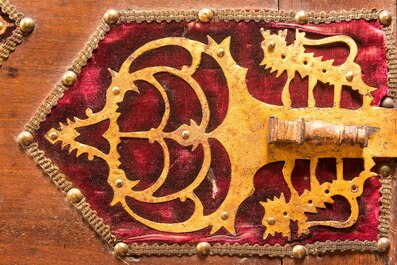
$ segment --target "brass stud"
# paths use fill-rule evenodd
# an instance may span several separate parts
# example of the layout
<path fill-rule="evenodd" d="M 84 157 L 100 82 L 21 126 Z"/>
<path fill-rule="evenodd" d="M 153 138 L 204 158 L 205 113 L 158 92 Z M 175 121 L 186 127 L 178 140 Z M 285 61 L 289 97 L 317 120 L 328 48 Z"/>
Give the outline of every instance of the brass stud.
<path fill-rule="evenodd" d="M 390 240 L 387 238 L 380 238 L 377 243 L 378 251 L 383 252 L 385 252 L 389 250 L 391 243 L 390 245 Z"/>
<path fill-rule="evenodd" d="M 273 50 L 275 47 L 276 43 L 272 40 L 268 42 L 267 46 L 269 50 Z"/>
<path fill-rule="evenodd" d="M 219 48 L 217 51 L 217 56 L 219 57 L 223 57 L 225 54 L 225 52 L 223 48 Z"/>
<path fill-rule="evenodd" d="M 295 16 L 295 22 L 299 24 L 307 24 L 309 20 L 309 18 L 308 14 L 304 11 L 298 11 Z"/>
<path fill-rule="evenodd" d="M 67 193 L 67 197 L 72 203 L 76 203 L 80 202 L 83 197 L 83 195 L 80 190 L 76 188 L 74 188 L 70 189 Z"/>
<path fill-rule="evenodd" d="M 113 9 L 110 9 L 105 12 L 104 17 L 105 22 L 109 25 L 115 24 L 118 21 L 119 17 L 119 13 L 118 11 Z"/>
<path fill-rule="evenodd" d="M 58 133 L 54 131 L 49 134 L 49 138 L 53 141 L 57 140 L 58 137 Z"/>
<path fill-rule="evenodd" d="M 127 244 L 123 242 L 120 242 L 116 244 L 114 248 L 114 253 L 117 257 L 118 256 L 122 257 L 127 255 L 128 253 L 128 246 Z"/>
<path fill-rule="evenodd" d="M 182 131 L 181 135 L 184 140 L 187 140 L 190 136 L 190 135 L 189 131 L 185 130 L 183 131 Z"/>
<path fill-rule="evenodd" d="M 384 164 L 379 167 L 379 171 L 380 175 L 381 175 L 385 177 L 389 176 L 390 175 L 392 171 L 389 165 L 385 164 Z"/>
<path fill-rule="evenodd" d="M 229 217 L 229 213 L 227 211 L 223 211 L 221 214 L 221 219 L 223 220 L 227 220 Z"/>
<path fill-rule="evenodd" d="M 345 76 L 346 80 L 351 81 L 353 80 L 354 75 L 352 71 L 348 71 Z"/>
<path fill-rule="evenodd" d="M 272 217 L 270 217 L 270 219 L 269 217 L 267 221 L 269 225 L 274 225 L 276 223 L 276 219 Z"/>
<path fill-rule="evenodd" d="M 380 23 L 384 26 L 389 26 L 392 22 L 392 17 L 390 13 L 391 12 L 389 12 L 385 10 L 384 10 L 379 13 L 379 19 Z"/>
<path fill-rule="evenodd" d="M 72 71 L 68 71 L 63 75 L 62 80 L 63 85 L 67 86 L 68 87 L 72 86 L 76 81 L 77 79 L 77 74 Z"/>
<path fill-rule="evenodd" d="M 117 179 L 115 182 L 117 188 L 118 187 L 119 188 L 123 186 L 123 181 L 121 179 Z"/>
<path fill-rule="evenodd" d="M 351 187 L 351 191 L 354 193 L 358 192 L 359 191 L 359 187 L 356 185 L 352 185 Z"/>
<path fill-rule="evenodd" d="M 35 21 L 33 19 L 29 18 L 23 18 L 20 22 L 19 28 L 20 26 L 21 31 L 27 34 L 31 33 L 34 30 L 35 26 Z"/>
<path fill-rule="evenodd" d="M 394 102 L 392 98 L 390 97 L 384 97 L 382 101 L 380 106 L 386 108 L 394 108 Z"/>
<path fill-rule="evenodd" d="M 209 22 L 213 19 L 214 15 L 214 11 L 212 9 L 206 8 L 202 8 L 204 9 L 199 10 L 198 14 L 198 18 L 200 22 L 204 22 L 205 23 Z"/>
<path fill-rule="evenodd" d="M 112 88 L 112 94 L 115 95 L 119 95 L 121 91 L 122 90 L 118 87 L 116 86 Z"/>
<path fill-rule="evenodd" d="M 294 246 L 292 250 L 292 254 L 294 258 L 300 259 L 304 258 L 307 254 L 307 250 L 306 247 L 305 247 L 301 245 L 298 245 Z"/>
<path fill-rule="evenodd" d="M 24 131 L 20 133 L 17 138 L 17 142 L 22 145 L 26 146 L 32 143 L 33 141 L 33 136 L 30 132 L 26 131 Z"/>
<path fill-rule="evenodd" d="M 211 245 L 207 242 L 201 242 L 196 245 L 196 250 L 197 254 L 202 255 L 200 256 L 205 256 L 210 254 Z"/>

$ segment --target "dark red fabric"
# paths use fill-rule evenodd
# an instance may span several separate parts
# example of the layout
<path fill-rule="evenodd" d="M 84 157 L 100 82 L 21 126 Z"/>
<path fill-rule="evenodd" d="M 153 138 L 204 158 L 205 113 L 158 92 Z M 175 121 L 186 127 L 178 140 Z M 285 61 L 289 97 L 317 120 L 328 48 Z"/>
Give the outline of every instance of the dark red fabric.
<path fill-rule="evenodd" d="M 238 64 L 248 69 L 246 81 L 250 94 L 258 100 L 271 104 L 281 105 L 281 91 L 286 81 L 285 73 L 278 78 L 259 64 L 263 58 L 261 27 L 276 32 L 282 28 L 288 28 L 288 41 L 293 42 L 296 27 L 306 32 L 308 37 L 317 38 L 340 34 L 351 36 L 358 43 L 359 51 L 356 61 L 362 68 L 362 78 L 369 85 L 375 87 L 373 104 L 377 106 L 387 91 L 386 82 L 387 74 L 384 35 L 377 21 L 354 20 L 335 24 L 298 26 L 294 24 L 255 22 L 217 22 L 202 24 L 195 22 L 186 22 L 125 24 L 114 26 L 101 42 L 78 77 L 77 83 L 67 90 L 35 134 L 35 139 L 45 152 L 84 194 L 91 206 L 111 229 L 118 239 L 125 242 L 194 243 L 202 241 L 225 243 L 275 244 L 298 243 L 302 244 L 328 240 L 376 240 L 379 211 L 379 180 L 375 177 L 366 182 L 364 192 L 360 199 L 360 216 L 355 225 L 347 229 L 337 229 L 326 227 L 312 227 L 309 234 L 298 238 L 294 232 L 290 240 L 278 235 L 262 239 L 265 228 L 262 224 L 264 209 L 258 202 L 285 193 L 287 200 L 290 195 L 282 175 L 283 161 L 262 166 L 255 176 L 255 193 L 240 206 L 236 222 L 237 236 L 232 236 L 222 229 L 211 236 L 209 227 L 198 232 L 175 234 L 160 232 L 147 227 L 133 219 L 120 205 L 110 206 L 114 193 L 107 182 L 108 168 L 106 162 L 98 158 L 90 162 L 85 154 L 75 159 L 76 150 L 69 155 L 67 150 L 61 150 L 60 144 L 53 146 L 43 136 L 51 127 L 59 128 L 59 122 L 65 122 L 67 118 L 86 118 L 85 109 L 90 107 L 95 113 L 103 109 L 106 90 L 112 81 L 108 68 L 118 71 L 125 59 L 135 50 L 149 41 L 170 36 L 185 37 L 206 43 L 209 34 L 217 43 L 231 35 L 231 54 Z M 141 94 L 128 92 L 119 108 L 121 115 L 118 122 L 122 131 L 148 130 L 159 125 L 164 109 L 164 104 L 158 91 L 147 82 L 136 82 Z M 129 179 L 140 179 L 140 184 L 134 189 L 139 190 L 147 188 L 158 178 L 163 166 L 163 154 L 159 145 L 136 139 L 123 139 L 119 147 L 121 166 Z M 210 140 L 212 161 L 210 174 L 195 191 L 206 207 L 205 214 L 213 212 L 220 204 L 226 195 L 230 180 L 231 165 L 227 153 L 220 142 Z M 208 99 L 211 113 L 209 132 L 221 124 L 227 112 L 228 94 L 225 78 L 220 68 L 212 58 L 204 55 L 202 64 L 193 77 L 200 84 Z M 193 119 L 199 124 L 202 115 L 197 97 L 183 81 L 173 76 L 162 74 L 155 77 L 166 87 L 171 103 L 171 119 L 165 130 L 171 131 Z M 159 191 L 157 195 L 169 194 L 186 186 L 192 182 L 201 166 L 204 151 L 199 147 L 193 151 L 167 139 L 171 154 L 171 166 L 169 179 Z M 177 201 L 155 205 L 144 204 L 129 198 L 127 204 L 142 216 L 158 222 L 178 222 L 188 219 L 194 208 L 192 201 L 181 202 Z M 131 66 L 131 72 L 152 65 L 165 65 L 179 68 L 190 63 L 190 55 L 180 48 L 161 48 L 146 54 Z M 309 216 L 311 220 L 345 219 L 349 213 L 348 205 L 342 198 L 335 198 L 335 203 Z M 101 136 L 107 126 L 105 121 L 95 126 L 80 129 L 79 141 L 93 145 L 105 151 L 110 148 Z M 294 88 L 291 94 L 294 107 L 305 107 L 307 99 L 307 79 L 297 75 L 291 84 Z M 293 182 L 299 193 L 310 186 L 306 177 L 309 171 L 309 161 L 299 159 L 293 173 Z M 324 50 L 312 47 L 310 51 L 326 59 L 335 59 L 335 64 L 341 64 L 349 51 L 341 45 L 333 45 Z M 335 158 L 320 159 L 317 171 L 321 183 L 335 179 Z M 318 107 L 332 107 L 333 88 L 320 82 L 314 91 Z M 348 89 L 344 89 L 341 107 L 356 109 L 360 104 L 360 98 Z M 352 179 L 362 168 L 362 160 L 347 160 L 345 171 L 346 179 Z M 218 190 L 214 196 L 213 187 L 214 180 Z"/>

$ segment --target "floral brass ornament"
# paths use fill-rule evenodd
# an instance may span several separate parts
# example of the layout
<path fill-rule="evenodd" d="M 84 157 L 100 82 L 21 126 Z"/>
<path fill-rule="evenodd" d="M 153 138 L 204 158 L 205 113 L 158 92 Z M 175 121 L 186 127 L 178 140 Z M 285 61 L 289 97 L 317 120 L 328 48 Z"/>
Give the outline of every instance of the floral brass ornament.
<path fill-rule="evenodd" d="M 10 26 L 8 22 L 7 24 L 7 20 L 6 22 L 1 16 L 0 18 L 0 37 L 4 34 L 9 26 Z"/>
<path fill-rule="evenodd" d="M 237 211 L 241 203 L 251 195 L 254 189 L 253 178 L 256 172 L 265 165 L 277 161 L 285 161 L 283 172 L 285 180 L 291 192 L 291 199 L 286 201 L 284 195 L 261 203 L 265 209 L 263 224 L 266 228 L 264 238 L 277 232 L 290 238 L 290 221 L 298 221 L 298 235 L 308 234 L 311 226 L 328 226 L 338 228 L 347 228 L 355 223 L 359 214 L 358 199 L 363 191 L 365 181 L 369 178 L 377 175 L 369 170 L 375 165 L 372 156 L 392 157 L 397 144 L 395 124 L 386 124 L 378 118 L 397 119 L 397 111 L 387 109 L 370 107 L 370 92 L 375 89 L 365 85 L 360 77 L 360 66 L 353 62 L 357 51 L 356 45 L 352 39 L 344 35 L 317 40 L 306 39 L 303 33 L 297 32 L 297 38 L 294 44 L 285 45 L 286 30 L 275 35 L 263 31 L 265 56 L 263 63 L 274 70 L 283 65 L 285 69 L 279 69 L 279 75 L 286 69 L 290 78 L 296 70 L 303 76 L 309 75 L 309 107 L 305 109 L 291 109 L 287 85 L 282 92 L 284 107 L 278 107 L 258 102 L 248 93 L 245 83 L 245 69 L 236 64 L 230 52 L 230 37 L 217 44 L 209 35 L 207 44 L 179 37 L 159 39 L 148 43 L 137 50 L 127 58 L 118 72 L 109 69 L 112 74 L 112 82 L 106 93 L 106 106 L 99 112 L 93 113 L 91 109 L 86 110 L 87 119 L 75 117 L 74 121 L 68 120 L 66 124 L 60 124 L 60 130 L 52 128 L 45 137 L 53 144 L 62 141 L 62 147 L 68 146 L 70 152 L 76 149 L 76 157 L 86 152 L 91 160 L 95 157 L 105 160 L 109 167 L 108 184 L 113 187 L 114 192 L 113 205 L 120 203 L 129 214 L 142 223 L 157 230 L 176 233 L 197 231 L 210 226 L 213 234 L 223 227 L 231 234 L 236 234 L 234 225 Z M 165 112 L 160 125 L 148 131 L 132 132 L 120 131 L 117 120 L 120 114 L 116 111 L 127 90 L 139 93 L 139 89 L 133 84 L 138 80 L 144 80 L 153 85 L 162 95 L 165 106 Z M 123 138 L 139 138 L 146 139 L 151 143 L 159 143 L 164 151 L 164 166 L 161 176 L 151 187 L 141 191 L 133 191 L 138 182 L 129 180 L 122 169 L 117 146 Z M 219 140 L 226 149 L 230 157 L 232 165 L 239 165 L 232 169 L 230 188 L 224 201 L 216 211 L 209 215 L 203 215 L 203 204 L 193 192 L 208 174 L 211 161 L 211 155 L 208 141 L 210 137 Z M 206 133 L 210 114 L 207 99 L 199 85 L 192 77 L 201 62 L 201 53 L 209 55 L 217 61 L 225 75 L 229 87 L 230 97 L 229 108 L 225 119 L 221 125 L 210 133 Z M 168 133 L 163 131 L 170 117 L 170 103 L 164 88 L 153 76 L 162 72 L 166 72 L 179 77 L 189 84 L 199 99 L 203 114 L 200 125 L 193 122 L 180 126 L 177 130 Z M 204 158 L 201 169 L 195 180 L 187 187 L 173 194 L 157 197 L 153 194 L 165 183 L 170 167 L 169 151 L 165 142 L 167 138 L 172 139 L 184 146 L 191 146 L 194 151 L 200 144 L 204 150 Z M 149 220 L 140 216 L 126 204 L 126 196 L 147 203 L 160 203 L 178 199 L 182 201 L 191 200 L 195 203 L 195 211 L 188 220 L 178 223 L 162 223 Z M 190 66 L 179 69 L 164 66 L 150 67 L 131 73 L 129 71 L 131 64 L 145 52 L 170 45 L 184 47 L 193 58 Z M 273 130 L 288 132 L 292 130 L 297 135 L 302 135 L 292 124 L 274 127 L 270 125 L 271 116 L 286 120 L 304 119 L 312 122 L 320 119 L 329 124 L 319 123 L 309 136 L 319 138 L 315 145 L 308 143 L 277 145 L 277 139 L 273 145 L 268 143 L 269 133 Z M 303 45 L 324 45 L 335 42 L 346 42 L 350 48 L 350 54 L 343 66 L 333 66 L 331 61 L 325 61 L 304 52 Z M 332 196 L 342 196 L 349 201 L 351 213 L 346 221 L 308 221 L 305 213 L 316 213 L 317 209 L 326 207 L 325 203 L 333 203 Z M 110 126 L 103 136 L 110 144 L 110 152 L 106 154 L 94 147 L 75 141 L 79 134 L 76 129 L 98 123 L 110 119 Z M 325 80 L 335 84 L 335 108 L 321 109 L 314 107 L 313 87 L 317 80 Z M 291 182 L 291 175 L 297 159 L 310 159 L 311 163 L 310 189 L 299 196 Z M 355 111 L 339 108 L 341 86 L 349 83 L 352 89 L 358 89 L 365 99 L 362 109 Z M 337 179 L 331 182 L 319 183 L 314 172 L 319 158 L 326 156 L 336 157 L 337 161 Z M 343 179 L 343 158 L 347 157 L 364 158 L 364 169 L 360 175 L 349 181 Z M 362 127 L 365 146 L 353 141 L 342 145 L 346 139 L 360 139 L 360 125 Z M 343 77 L 348 70 L 352 70 L 356 76 L 352 81 L 345 81 Z M 294 59 L 282 64 L 283 54 Z M 327 141 L 328 137 L 339 139 L 340 144 Z M 327 135 L 334 125 L 341 130 Z M 269 50 L 267 45 L 271 41 L 275 41 L 275 47 Z M 221 58 L 217 54 L 220 48 L 225 52 Z M 221 218 L 223 211 L 228 213 L 228 219 Z M 388 146 L 384 149 L 383 144 L 388 138 Z M 270 225 L 268 219 L 276 220 Z M 122 182 L 122 186 L 117 185 L 118 180 Z M 351 126 L 347 129 L 340 126 Z"/>
<path fill-rule="evenodd" d="M 221 38 L 211 31 L 206 34 L 206 40 L 183 37 L 167 36 L 150 40 L 129 51 L 117 66 L 103 68 L 112 79 L 103 91 L 103 105 L 97 109 L 83 106 L 85 113 L 70 115 L 74 110 L 67 110 L 67 119 L 57 118 L 46 124 L 43 130 L 38 129 L 51 109 L 42 110 L 31 121 L 21 142 L 29 153 L 66 193 L 69 199 L 88 219 L 93 228 L 114 248 L 117 256 L 148 254 L 251 254 L 278 256 L 288 255 L 299 258 L 327 250 L 388 250 L 385 232 L 379 232 L 380 241 L 329 241 L 301 244 L 314 228 L 341 230 L 353 228 L 363 214 L 360 202 L 366 191 L 368 180 L 380 178 L 382 195 L 390 183 L 389 176 L 377 176 L 375 158 L 393 158 L 397 148 L 396 125 L 397 109 L 375 107 L 373 103 L 373 94 L 378 88 L 365 83 L 363 66 L 356 60 L 359 50 L 355 38 L 342 34 L 313 39 L 302 25 L 289 31 L 267 25 L 256 28 L 261 39 L 257 48 L 259 60 L 255 67 L 274 74 L 276 80 L 287 77 L 282 85 L 280 105 L 269 104 L 255 98 L 248 90 L 249 69 L 240 65 L 238 56 L 233 48 L 234 34 L 226 34 Z M 111 188 L 111 199 L 106 207 L 122 210 L 118 214 L 133 219 L 134 223 L 164 236 L 166 244 L 189 233 L 208 231 L 209 237 L 202 236 L 195 246 L 187 245 L 149 245 L 150 241 L 133 241 L 128 237 L 117 239 L 112 233 L 115 229 L 106 225 L 87 202 L 91 204 L 89 192 L 74 188 L 57 169 L 49 167 L 40 145 L 50 153 L 60 152 L 72 160 L 103 161 L 107 166 L 105 185 Z M 242 206 L 258 191 L 255 181 L 256 173 L 265 167 L 282 161 L 281 173 L 287 189 L 271 197 L 263 195 L 256 203 L 263 212 L 255 225 L 265 245 L 231 245 L 244 237 L 237 225 Z M 128 95 L 140 95 L 144 90 L 137 83 L 143 81 L 154 88 L 164 106 L 159 124 L 146 130 L 125 130 L 119 123 L 122 112 L 121 105 L 128 99 Z M 158 178 L 143 189 L 136 188 L 142 180 L 130 179 L 120 149 L 123 141 L 134 139 L 160 147 L 163 162 Z M 112 11 L 112 24 L 105 19 L 75 65 L 68 70 L 59 86 L 48 100 L 61 99 L 81 84 L 80 73 L 88 58 L 107 31 L 121 23 L 141 22 L 143 18 L 138 11 Z M 185 82 L 197 98 L 202 119 L 185 122 L 171 131 L 166 129 L 172 118 L 173 104 L 168 87 L 157 78 L 159 73 L 167 73 Z M 202 183 L 212 176 L 212 162 L 216 161 L 210 144 L 215 139 L 224 149 L 230 162 L 230 182 L 222 201 L 210 212 L 206 211 L 207 206 L 196 192 Z M 190 184 L 172 193 L 159 195 L 159 191 L 169 180 L 172 164 L 172 152 L 169 146 L 169 141 L 190 150 L 202 150 L 203 157 L 196 175 Z M 211 118 L 216 115 L 211 107 L 211 100 L 196 75 L 207 57 L 214 61 L 225 79 L 228 98 L 226 114 L 220 123 L 210 129 Z M 160 218 L 150 218 L 129 204 L 130 199 L 149 206 L 176 201 L 193 203 L 193 212 L 183 221 L 167 222 Z M 135 69 L 133 65 L 140 64 L 148 53 L 171 47 L 181 48 L 191 57 L 190 63 L 179 68 L 157 64 Z M 110 145 L 107 151 L 79 140 L 81 129 L 104 123 L 108 124 L 101 136 Z M 333 59 L 325 59 L 310 51 L 310 47 L 324 48 L 337 43 L 347 45 L 348 53 L 344 62 L 335 65 Z M 335 197 L 343 198 L 347 202 L 348 214 L 344 220 L 333 218 L 315 220 L 308 218 L 336 203 Z M 309 187 L 302 192 L 294 186 L 292 178 L 298 160 L 310 161 Z M 223 20 L 230 20 L 230 15 L 241 16 L 243 21 L 256 20 L 259 15 L 254 13 L 249 20 L 246 13 L 211 10 L 213 16 L 210 21 L 191 22 L 185 29 L 196 25 L 203 26 Z M 293 107 L 294 80 L 298 75 L 308 80 L 306 107 Z M 314 93 L 315 87 L 320 82 L 332 85 L 333 102 L 331 107 L 318 107 Z M 335 158 L 335 179 L 320 182 L 316 169 L 323 158 Z M 360 109 L 349 109 L 342 106 L 342 87 L 358 93 L 363 99 Z M 180 14 L 145 13 L 149 22 L 157 15 L 157 23 L 184 18 L 188 21 L 199 13 L 194 11 Z M 362 171 L 350 179 L 344 177 L 344 159 L 363 159 Z M 281 236 L 285 245 L 267 244 L 267 240 Z M 232 241 L 220 246 L 215 239 L 224 236 Z M 369 11 L 362 17 L 376 19 L 379 12 Z M 294 22 L 295 15 L 282 13 L 286 22 Z M 309 25 L 318 17 L 306 12 Z M 382 203 L 381 211 L 388 211 L 386 203 Z M 361 16 L 354 11 L 345 17 Z M 56 105 L 54 101 L 43 106 L 47 108 Z M 269 15 L 263 11 L 263 19 L 267 22 Z M 290 246 L 291 240 L 298 240 L 299 244 Z M 73 77 L 71 82 L 66 82 L 66 75 Z M 292 33 L 294 41 L 288 40 L 287 35 Z M 44 136 L 44 140 L 39 139 L 37 144 L 32 140 Z M 275 10 L 274 19 L 281 19 Z M 35 130 L 39 130 L 39 136 L 35 135 Z"/>

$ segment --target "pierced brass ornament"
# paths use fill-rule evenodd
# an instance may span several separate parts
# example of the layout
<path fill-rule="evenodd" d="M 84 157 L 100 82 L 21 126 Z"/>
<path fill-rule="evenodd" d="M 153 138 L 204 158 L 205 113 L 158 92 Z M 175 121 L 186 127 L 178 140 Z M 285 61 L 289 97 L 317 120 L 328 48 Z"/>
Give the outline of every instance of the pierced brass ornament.
<path fill-rule="evenodd" d="M 0 18 L 0 37 L 4 34 L 9 26 L 9 25 L 6 20 L 4 20 L 1 16 Z"/>
<path fill-rule="evenodd" d="M 237 65 L 230 52 L 230 36 L 218 44 L 209 35 L 207 44 L 185 38 L 171 37 L 151 41 L 134 51 L 124 62 L 118 72 L 111 70 L 112 82 L 106 92 L 106 103 L 102 110 L 94 113 L 90 108 L 85 109 L 87 118 L 76 117 L 47 132 L 46 139 L 53 144 L 60 142 L 62 147 L 77 150 L 76 157 L 86 153 L 91 161 L 95 157 L 103 159 L 109 167 L 108 184 L 113 188 L 114 196 L 111 205 L 119 204 L 136 220 L 147 226 L 160 231 L 179 233 L 197 231 L 211 226 L 212 234 L 224 227 L 231 235 L 236 235 L 235 224 L 238 207 L 254 192 L 254 174 L 265 165 L 277 161 L 285 161 L 282 172 L 292 197 L 287 201 L 283 193 L 278 197 L 260 202 L 265 209 L 262 224 L 266 229 L 263 238 L 280 233 L 285 237 L 291 237 L 290 222 L 298 222 L 298 236 L 309 233 L 309 227 L 324 226 L 339 228 L 348 228 L 355 224 L 359 214 L 358 198 L 363 194 L 365 180 L 377 175 L 370 170 L 375 164 L 372 157 L 393 157 L 397 148 L 396 123 L 384 122 L 397 119 L 397 113 L 394 109 L 377 108 L 370 105 L 372 98 L 370 92 L 376 90 L 364 83 L 361 77 L 361 67 L 353 61 L 357 54 L 357 46 L 352 38 L 342 35 L 313 40 L 306 38 L 304 33 L 296 31 L 296 41 L 288 46 L 286 42 L 286 30 L 274 35 L 262 29 L 264 58 L 261 64 L 279 76 L 286 70 L 288 79 L 282 94 L 282 106 L 270 105 L 256 100 L 249 94 L 245 81 L 247 69 Z M 127 91 L 139 93 L 139 89 L 133 83 L 138 80 L 143 80 L 154 86 L 163 98 L 165 109 L 160 125 L 147 131 L 132 132 L 120 130 L 117 120 L 120 115 L 117 111 Z M 153 185 L 143 190 L 133 190 L 139 181 L 128 179 L 122 167 L 117 147 L 122 138 L 146 139 L 151 143 L 157 143 L 163 148 L 164 166 L 161 174 Z M 206 177 L 211 164 L 210 138 L 217 139 L 227 151 L 231 164 L 239 167 L 232 167 L 229 190 L 221 205 L 212 214 L 204 215 L 203 210 L 204 206 L 194 191 Z M 209 123 L 210 111 L 207 98 L 200 86 L 193 77 L 201 62 L 203 53 L 213 58 L 219 65 L 225 76 L 229 91 L 229 107 L 223 122 L 211 132 L 205 132 Z M 170 116 L 170 102 L 164 88 L 154 76 L 165 72 L 180 78 L 190 85 L 201 105 L 202 118 L 199 124 L 194 121 L 182 125 L 173 132 L 165 132 L 164 129 Z M 195 180 L 188 186 L 177 192 L 160 197 L 153 194 L 164 184 L 170 169 L 170 155 L 165 139 L 171 139 L 183 146 L 190 146 L 193 150 L 201 145 L 204 154 L 201 168 Z M 127 203 L 127 197 L 150 204 L 162 203 L 177 199 L 182 201 L 191 200 L 194 204 L 194 212 L 186 221 L 175 223 L 162 223 L 147 219 L 136 213 Z M 180 69 L 164 66 L 148 67 L 129 73 L 131 64 L 145 52 L 168 46 L 180 46 L 189 52 L 192 59 L 191 64 Z M 96 124 L 109 119 L 109 129 L 102 135 L 110 143 L 110 151 L 105 153 L 95 147 L 78 142 L 78 128 Z M 325 208 L 327 203 L 333 204 L 333 196 L 343 196 L 350 205 L 350 216 L 344 221 L 331 220 L 309 221 L 305 213 L 316 213 L 318 208 Z M 350 52 L 344 64 L 336 66 L 332 65 L 332 60 L 323 61 L 311 53 L 305 53 L 305 46 L 321 46 L 341 41 L 349 46 Z M 292 109 L 288 86 L 296 72 L 309 77 L 309 95 L 307 108 Z M 310 189 L 299 195 L 292 184 L 291 177 L 296 159 L 310 159 Z M 314 87 L 318 81 L 330 83 L 335 86 L 334 108 L 316 108 L 313 92 Z M 337 179 L 319 184 L 316 174 L 318 159 L 325 157 L 336 157 Z M 363 105 L 359 110 L 340 109 L 341 86 L 347 86 L 364 96 Z M 343 161 L 344 157 L 364 159 L 364 170 L 352 180 L 344 180 L 343 175 Z M 203 242 L 195 247 L 198 253 L 210 254 L 210 244 Z M 307 250 L 301 246 L 295 246 L 292 254 L 298 258 L 306 256 Z M 304 124 L 309 129 L 306 135 L 300 125 Z M 350 81 L 345 75 L 350 71 L 354 77 Z M 276 119 L 282 126 L 273 127 Z M 223 55 L 219 56 L 219 49 L 223 49 Z M 52 137 L 56 132 L 57 138 Z"/>
<path fill-rule="evenodd" d="M 23 18 L 20 22 L 20 28 L 24 33 L 28 34 L 32 32 L 34 30 L 35 26 L 35 21 L 33 19 L 29 18 Z"/>

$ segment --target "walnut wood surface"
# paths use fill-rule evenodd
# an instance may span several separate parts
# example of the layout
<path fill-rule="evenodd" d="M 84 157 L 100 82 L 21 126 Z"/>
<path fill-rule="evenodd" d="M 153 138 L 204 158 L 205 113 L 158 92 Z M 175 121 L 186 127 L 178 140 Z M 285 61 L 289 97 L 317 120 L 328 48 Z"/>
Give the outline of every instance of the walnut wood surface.
<path fill-rule="evenodd" d="M 395 16 L 395 1 L 389 0 L 370 1 L 356 0 L 343 1 L 339 0 L 330 1 L 254 0 L 216 0 L 212 1 L 178 0 L 121 0 L 117 1 L 101 0 L 53 0 L 49 1 L 35 0 L 12 0 L 26 16 L 34 18 L 37 22 L 35 31 L 11 56 L 0 69 L 0 249 L 0 264 L 123 264 L 129 262 L 118 260 L 112 256 L 109 249 L 83 221 L 81 216 L 72 208 L 65 198 L 24 153 L 19 151 L 15 139 L 26 123 L 80 50 L 101 20 L 104 12 L 111 7 L 119 9 L 128 8 L 142 9 L 167 8 L 198 8 L 206 6 L 217 8 L 255 8 L 323 10 L 361 8 L 383 8 L 391 10 Z M 303 261 L 298 261 L 287 258 L 261 258 L 215 257 L 201 258 L 196 256 L 188 257 L 143 257 L 135 264 L 241 264 L 331 264 L 335 265 L 364 264 L 386 264 L 387 256 L 364 253 L 349 253 L 308 257 Z M 395 257 L 388 264 L 395 264 L 396 252 L 394 243 L 389 255 Z M 391 232 L 396 239 L 396 224 Z"/>

